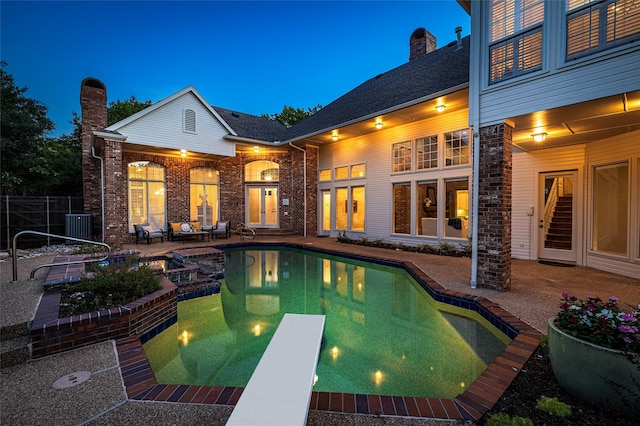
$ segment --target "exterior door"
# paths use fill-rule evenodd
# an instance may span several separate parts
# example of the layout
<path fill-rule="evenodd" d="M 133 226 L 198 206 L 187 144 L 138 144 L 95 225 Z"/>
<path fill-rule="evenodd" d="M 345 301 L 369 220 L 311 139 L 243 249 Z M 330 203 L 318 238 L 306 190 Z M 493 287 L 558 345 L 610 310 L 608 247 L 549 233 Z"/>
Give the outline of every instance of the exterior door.
<path fill-rule="evenodd" d="M 279 224 L 278 220 L 279 216 L 278 211 L 278 187 L 268 186 L 248 186 L 247 189 L 247 224 L 252 227 L 265 228 L 277 228 Z"/>
<path fill-rule="evenodd" d="M 539 216 L 538 236 L 539 258 L 553 261 L 576 262 L 577 258 L 577 192 L 577 172 L 573 171 L 551 173 L 541 173 L 540 177 Z"/>

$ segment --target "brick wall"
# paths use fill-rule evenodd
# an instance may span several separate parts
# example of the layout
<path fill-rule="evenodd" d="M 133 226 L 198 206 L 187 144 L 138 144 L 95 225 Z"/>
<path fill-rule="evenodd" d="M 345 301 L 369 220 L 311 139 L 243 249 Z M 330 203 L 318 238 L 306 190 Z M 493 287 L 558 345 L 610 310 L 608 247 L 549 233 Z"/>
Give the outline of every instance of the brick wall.
<path fill-rule="evenodd" d="M 480 140 L 481 148 L 479 166 L 479 211 L 477 223 L 478 229 L 478 271 L 477 286 L 498 290 L 508 290 L 511 286 L 511 223 L 512 177 L 512 128 L 507 123 L 480 128 Z"/>
<path fill-rule="evenodd" d="M 93 131 L 107 128 L 107 98 L 105 85 L 97 79 L 88 78 L 82 81 L 80 94 L 82 133 L 82 166 L 84 213 L 93 215 L 93 235 L 101 235 L 101 176 L 100 161 L 92 157 L 91 149 L 93 138 Z"/>

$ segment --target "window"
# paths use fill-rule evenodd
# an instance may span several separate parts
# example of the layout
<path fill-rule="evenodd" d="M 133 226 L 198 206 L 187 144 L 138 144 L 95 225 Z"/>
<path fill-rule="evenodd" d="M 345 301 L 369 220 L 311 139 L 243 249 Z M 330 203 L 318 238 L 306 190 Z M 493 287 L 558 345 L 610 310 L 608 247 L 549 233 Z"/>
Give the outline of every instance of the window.
<path fill-rule="evenodd" d="M 445 212 L 444 235 L 448 237 L 467 238 L 469 207 L 469 202 L 468 179 L 463 180 L 457 180 L 445 181 Z"/>
<path fill-rule="evenodd" d="M 640 3 L 636 0 L 565 0 L 565 6 L 567 14 L 567 59 L 571 59 L 606 49 L 619 44 L 640 38 Z"/>
<path fill-rule="evenodd" d="M 457 131 L 444 133 L 445 145 L 445 159 L 447 167 L 456 165 L 469 164 L 470 158 L 469 131 L 466 129 Z"/>
<path fill-rule="evenodd" d="M 348 193 L 346 188 L 336 188 L 336 230 L 344 230 L 348 229 L 348 213 L 349 209 L 348 202 Z"/>
<path fill-rule="evenodd" d="M 323 169 L 325 170 L 320 170 L 319 179 L 321 181 L 330 181 L 331 179 L 331 170 L 329 169 Z"/>
<path fill-rule="evenodd" d="M 418 221 L 417 226 L 417 233 L 420 235 L 437 236 L 437 203 L 438 197 L 437 186 L 437 182 L 433 181 L 434 182 L 421 182 L 417 184 L 417 197 L 416 201 L 417 205 L 416 212 L 417 212 L 416 216 Z"/>
<path fill-rule="evenodd" d="M 351 211 L 351 229 L 358 231 L 365 231 L 365 190 L 364 186 L 358 186 L 351 189 L 352 210 Z"/>
<path fill-rule="evenodd" d="M 393 185 L 393 233 L 406 234 L 410 234 L 411 230 L 411 187 L 410 183 L 400 183 Z"/>
<path fill-rule="evenodd" d="M 213 226 L 218 218 L 218 191 L 219 173 L 215 170 L 211 168 L 201 167 L 190 169 L 190 216 L 192 221 L 197 221 L 203 226 Z"/>
<path fill-rule="evenodd" d="M 436 135 L 417 139 L 417 160 L 416 165 L 417 169 L 421 169 L 438 168 L 438 139 Z"/>
<path fill-rule="evenodd" d="M 490 4 L 489 65 L 489 84 L 541 69 L 542 64 L 542 25 L 544 18 L 544 0 L 492 0 Z"/>
<path fill-rule="evenodd" d="M 263 160 L 248 162 L 245 166 L 245 181 L 250 182 L 279 182 L 279 165 L 275 162 Z"/>
<path fill-rule="evenodd" d="M 196 114 L 194 110 L 192 109 L 184 109 L 184 116 L 183 129 L 185 132 L 194 133 L 196 132 Z"/>
<path fill-rule="evenodd" d="M 351 178 L 361 178 L 366 176 L 365 171 L 365 165 L 363 164 L 359 164 L 351 166 Z"/>
<path fill-rule="evenodd" d="M 348 177 L 348 167 L 337 167 L 335 170 L 335 178 L 336 180 L 343 179 L 347 179 Z"/>
<path fill-rule="evenodd" d="M 393 144 L 392 149 L 392 172 L 411 171 L 411 141 L 402 142 Z"/>
<path fill-rule="evenodd" d="M 628 162 L 594 167 L 593 174 L 593 202 L 592 249 L 597 252 L 602 252 L 627 255 L 629 200 L 628 181 L 629 171 Z"/>
<path fill-rule="evenodd" d="M 146 223 L 155 228 L 166 228 L 165 168 L 163 166 L 145 161 L 139 161 L 128 164 L 129 220 L 129 230 L 133 233 L 133 225 Z"/>

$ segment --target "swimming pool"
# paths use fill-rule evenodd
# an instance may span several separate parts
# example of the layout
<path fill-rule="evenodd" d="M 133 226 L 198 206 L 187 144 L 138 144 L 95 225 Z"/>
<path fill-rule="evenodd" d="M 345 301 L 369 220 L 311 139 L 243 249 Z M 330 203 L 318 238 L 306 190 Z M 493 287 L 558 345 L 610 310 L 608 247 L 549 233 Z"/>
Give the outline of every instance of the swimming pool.
<path fill-rule="evenodd" d="M 434 301 L 406 271 L 388 266 L 293 249 L 225 250 L 226 271 L 220 294 L 178 303 L 178 322 L 144 344 L 144 348 L 158 383 L 230 386 L 244 387 L 285 312 L 317 314 L 326 314 L 326 323 L 314 391 L 451 398 L 463 392 L 503 350 L 510 339 L 475 312 Z"/>

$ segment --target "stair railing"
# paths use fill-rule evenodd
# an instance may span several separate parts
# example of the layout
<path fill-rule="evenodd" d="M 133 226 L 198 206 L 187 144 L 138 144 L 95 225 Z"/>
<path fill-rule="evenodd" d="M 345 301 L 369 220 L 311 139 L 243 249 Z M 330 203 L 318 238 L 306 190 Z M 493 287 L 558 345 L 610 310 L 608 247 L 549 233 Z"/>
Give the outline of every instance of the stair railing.
<path fill-rule="evenodd" d="M 545 204 L 544 217 L 544 238 L 546 242 L 546 240 L 556 206 L 558 200 L 559 194 L 559 186 L 558 178 L 555 178 L 549 194 Z"/>
<path fill-rule="evenodd" d="M 31 271 L 29 279 L 33 280 L 35 276 L 35 272 L 39 269 L 46 267 L 50 267 L 60 265 L 65 265 L 85 263 L 99 262 L 107 260 L 111 254 L 111 247 L 105 243 L 71 237 L 66 236 L 35 231 L 26 230 L 17 233 L 13 238 L 12 243 L 13 273 L 13 281 L 17 281 L 18 274 L 17 261 L 17 243 L 18 237 L 28 234 L 59 238 L 83 243 L 103 246 L 107 248 L 107 255 L 101 258 L 91 259 L 86 259 L 79 261 L 74 261 L 59 263 L 53 263 L 40 265 L 36 267 Z"/>

